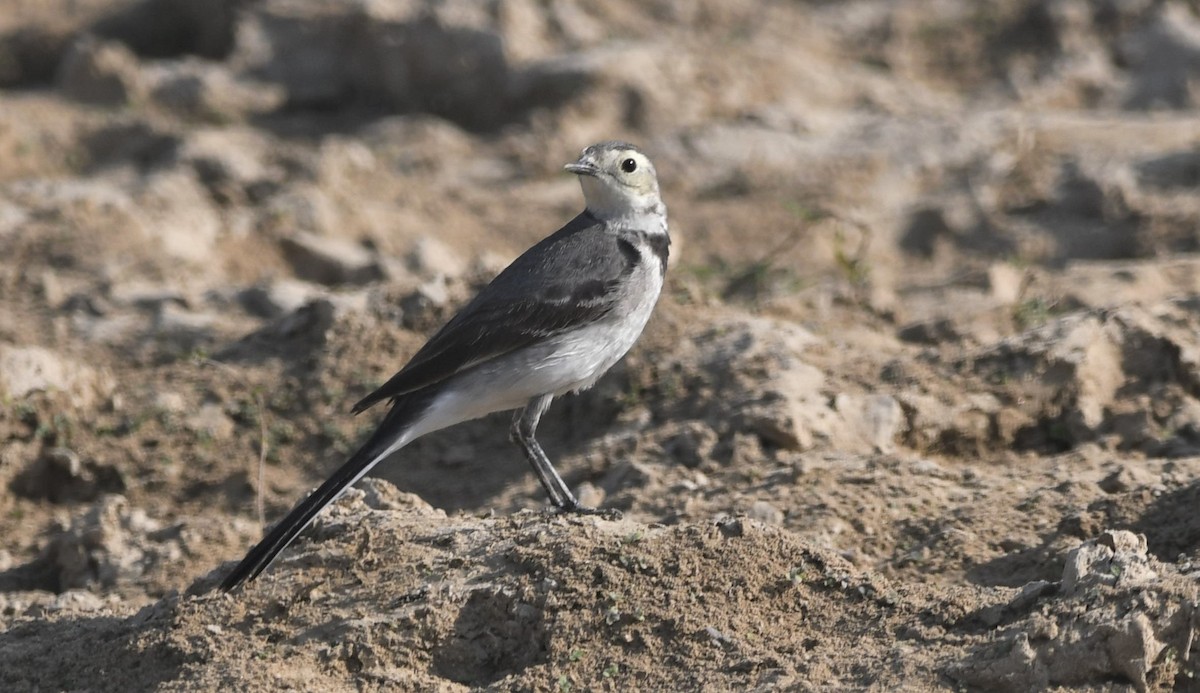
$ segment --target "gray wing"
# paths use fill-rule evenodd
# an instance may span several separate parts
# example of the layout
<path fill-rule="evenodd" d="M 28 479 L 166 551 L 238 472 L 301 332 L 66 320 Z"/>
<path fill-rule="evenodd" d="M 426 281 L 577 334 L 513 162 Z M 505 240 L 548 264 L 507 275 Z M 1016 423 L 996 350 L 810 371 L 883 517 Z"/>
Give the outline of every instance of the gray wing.
<path fill-rule="evenodd" d="M 614 293 L 640 260 L 637 248 L 585 211 L 559 230 L 522 254 L 431 338 L 396 375 L 352 407 L 356 414 L 383 400 L 392 399 L 436 383 L 466 369 L 537 342 L 554 335 L 595 321 L 610 313 L 615 303 Z"/>

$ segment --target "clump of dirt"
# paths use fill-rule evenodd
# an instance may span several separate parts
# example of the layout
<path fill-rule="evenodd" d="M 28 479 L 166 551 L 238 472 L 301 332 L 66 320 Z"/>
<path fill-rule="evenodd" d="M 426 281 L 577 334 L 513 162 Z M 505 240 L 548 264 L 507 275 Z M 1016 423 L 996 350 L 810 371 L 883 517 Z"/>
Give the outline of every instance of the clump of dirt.
<path fill-rule="evenodd" d="M 1062 580 L 1033 582 L 1020 589 L 948 591 L 899 584 L 857 569 L 834 552 L 816 547 L 785 530 L 742 515 L 710 523 L 662 525 L 525 511 L 502 517 L 449 516 L 381 481 L 369 481 L 330 509 L 269 577 L 232 596 L 212 591 L 221 571 L 197 580 L 183 597 L 173 595 L 125 619 L 56 614 L 41 627 L 14 626 L 2 681 L 11 688 L 35 686 L 65 647 L 81 653 L 55 680 L 62 687 L 82 686 L 116 660 L 155 656 L 155 665 L 130 672 L 127 684 L 141 687 L 169 681 L 188 687 L 312 685 L 333 686 L 591 687 L 618 680 L 635 687 L 791 687 L 813 679 L 836 685 L 857 685 L 868 675 L 875 686 L 902 686 L 938 670 L 957 683 L 994 691 L 1077 684 L 1123 677 L 1140 687 L 1172 681 L 1188 668 L 1178 655 L 1191 644 L 1196 586 L 1193 579 L 1147 555 L 1144 536 L 1110 531 L 1067 552 Z M 85 651 L 98 631 L 117 644 L 111 649 Z"/>

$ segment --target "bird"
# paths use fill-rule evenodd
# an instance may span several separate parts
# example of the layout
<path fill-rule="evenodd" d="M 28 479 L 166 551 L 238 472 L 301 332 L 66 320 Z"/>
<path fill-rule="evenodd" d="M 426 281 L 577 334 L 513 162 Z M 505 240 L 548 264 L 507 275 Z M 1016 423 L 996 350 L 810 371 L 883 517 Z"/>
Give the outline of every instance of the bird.
<path fill-rule="evenodd" d="M 297 504 L 226 576 L 220 586 L 226 593 L 257 577 L 321 512 L 374 467 L 420 436 L 496 412 L 515 410 L 509 437 L 522 450 L 554 507 L 562 512 L 595 513 L 594 509 L 581 506 L 535 438 L 539 422 L 555 397 L 587 390 L 628 352 L 644 330 L 661 292 L 668 264 L 670 240 L 666 210 L 654 165 L 642 150 L 628 142 L 605 141 L 584 148 L 577 160 L 563 167 L 579 179 L 586 208 L 558 230 L 523 252 L 439 329 L 393 377 L 351 407 L 355 415 L 385 401 L 391 405 L 372 434 L 324 483 Z"/>

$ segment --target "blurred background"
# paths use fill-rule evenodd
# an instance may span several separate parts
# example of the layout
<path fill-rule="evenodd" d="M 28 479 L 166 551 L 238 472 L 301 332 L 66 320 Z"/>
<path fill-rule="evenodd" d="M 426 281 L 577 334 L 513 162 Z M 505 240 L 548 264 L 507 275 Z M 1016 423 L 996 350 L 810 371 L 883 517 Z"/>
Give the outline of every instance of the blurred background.
<path fill-rule="evenodd" d="M 642 143 L 661 162 L 689 289 L 715 290 L 720 297 L 759 300 L 843 278 L 875 308 L 903 322 L 925 317 L 927 299 L 911 293 L 917 280 L 960 279 L 1006 261 L 1011 267 L 1061 267 L 1070 260 L 1144 258 L 1195 249 L 1197 157 L 1193 115 L 1200 26 L 1192 3 L 1121 0 L 1090 2 L 618 2 L 595 8 L 571 2 L 346 2 L 8 1 L 0 23 L 0 87 L 5 88 L 4 181 L 79 177 L 90 192 L 124 181 L 136 187 L 131 224 L 161 244 L 179 279 L 222 275 L 242 282 L 289 275 L 329 285 L 347 277 L 303 265 L 304 247 L 317 239 L 396 259 L 429 238 L 469 264 L 491 251 L 494 265 L 540 236 L 578 202 L 559 166 L 588 142 L 619 137 Z M 8 192 L 4 218 L 9 228 L 30 212 Z M 102 232 L 87 234 L 98 247 L 114 247 Z"/>

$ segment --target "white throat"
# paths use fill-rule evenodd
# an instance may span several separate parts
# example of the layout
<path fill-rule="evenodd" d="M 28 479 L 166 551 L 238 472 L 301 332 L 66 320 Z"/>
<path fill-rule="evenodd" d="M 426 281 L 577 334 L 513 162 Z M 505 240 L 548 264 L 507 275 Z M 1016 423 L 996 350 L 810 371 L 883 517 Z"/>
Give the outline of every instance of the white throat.
<path fill-rule="evenodd" d="M 627 226 L 653 233 L 666 233 L 666 209 L 658 194 L 635 194 L 630 191 L 619 189 L 609 182 L 592 176 L 580 176 L 580 182 L 589 212 L 600 220 L 620 223 Z"/>

